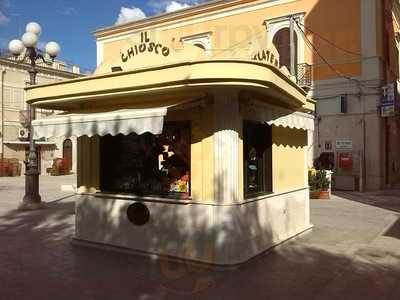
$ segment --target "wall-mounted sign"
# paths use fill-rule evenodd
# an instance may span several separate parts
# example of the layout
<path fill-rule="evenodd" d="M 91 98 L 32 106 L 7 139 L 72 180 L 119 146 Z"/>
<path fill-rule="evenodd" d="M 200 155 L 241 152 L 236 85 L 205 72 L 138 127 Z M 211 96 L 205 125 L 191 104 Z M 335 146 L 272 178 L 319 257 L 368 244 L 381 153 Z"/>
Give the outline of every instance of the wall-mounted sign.
<path fill-rule="evenodd" d="M 352 154 L 348 152 L 344 152 L 339 154 L 338 163 L 339 161 L 339 168 L 342 170 L 347 171 L 351 170 L 353 161 L 352 156 Z"/>
<path fill-rule="evenodd" d="M 393 105 L 382 105 L 381 108 L 381 116 L 384 117 L 388 117 L 395 116 L 396 112 L 396 109 L 395 104 L 391 104 Z"/>
<path fill-rule="evenodd" d="M 325 144 L 325 150 L 332 150 L 332 141 L 326 141 Z"/>
<path fill-rule="evenodd" d="M 142 32 L 141 35 L 141 42 L 142 43 L 133 45 L 127 49 L 123 50 L 121 54 L 121 59 L 123 63 L 126 63 L 129 59 L 133 59 L 137 56 L 146 52 L 150 53 L 154 53 L 156 55 L 161 55 L 165 57 L 169 56 L 170 55 L 170 51 L 169 47 L 165 46 L 160 43 L 152 42 L 149 37 L 147 32 Z"/>
<path fill-rule="evenodd" d="M 390 117 L 395 115 L 396 113 L 396 85 L 393 83 L 389 84 L 383 88 L 383 95 L 381 103 L 381 116 L 384 117 Z"/>
<path fill-rule="evenodd" d="M 352 150 L 353 148 L 353 143 L 351 139 L 339 139 L 337 140 L 336 141 L 336 150 Z"/>
<path fill-rule="evenodd" d="M 168 35 L 164 35 L 164 32 L 155 30 L 138 33 L 133 34 L 125 39 L 105 44 L 104 54 L 108 53 L 103 62 L 96 69 L 95 74 L 123 71 L 186 62 L 190 62 L 210 60 L 223 60 L 227 59 L 242 60 L 255 60 L 279 68 L 280 66 L 279 57 L 279 53 L 271 41 L 270 44 L 263 36 L 250 41 L 245 45 L 241 45 L 224 51 L 212 50 L 212 55 L 209 55 L 208 51 L 184 42 L 178 37 L 172 37 Z M 285 75 L 290 76 L 286 68 L 281 68 L 281 70 Z"/>

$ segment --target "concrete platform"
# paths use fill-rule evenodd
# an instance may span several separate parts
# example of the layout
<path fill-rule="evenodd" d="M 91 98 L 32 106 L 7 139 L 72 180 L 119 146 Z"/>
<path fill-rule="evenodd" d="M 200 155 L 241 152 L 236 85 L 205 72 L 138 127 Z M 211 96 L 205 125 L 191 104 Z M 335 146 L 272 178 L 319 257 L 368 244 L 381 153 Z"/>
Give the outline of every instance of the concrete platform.
<path fill-rule="evenodd" d="M 63 300 L 78 299 L 115 300 L 134 299 L 144 300 L 161 299 L 332 299 L 400 299 L 400 215 L 393 211 L 334 196 L 332 200 L 311 200 L 311 218 L 314 228 L 311 232 L 282 245 L 238 268 L 224 270 L 162 260 L 153 257 L 133 256 L 115 252 L 73 247 L 69 241 L 74 232 L 74 203 L 67 193 L 56 192 L 54 187 L 63 185 L 62 180 L 48 182 L 48 188 L 42 187 L 44 199 L 49 201 L 47 210 L 32 212 L 16 212 L 13 203 L 21 191 L 20 181 L 13 182 L 0 180 L 0 300 L 19 299 Z"/>

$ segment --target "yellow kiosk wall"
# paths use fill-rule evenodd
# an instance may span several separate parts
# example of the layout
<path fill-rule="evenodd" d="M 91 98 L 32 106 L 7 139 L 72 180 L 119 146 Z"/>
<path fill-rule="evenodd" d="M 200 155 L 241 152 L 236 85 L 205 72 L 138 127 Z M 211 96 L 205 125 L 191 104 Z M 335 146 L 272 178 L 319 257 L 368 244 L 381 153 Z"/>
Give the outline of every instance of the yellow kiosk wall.
<path fill-rule="evenodd" d="M 306 158 L 307 136 L 307 132 L 303 130 L 272 126 L 273 142 L 273 182 L 274 192 L 283 192 L 292 190 L 298 188 L 302 188 L 307 185 L 306 170 Z"/>
<path fill-rule="evenodd" d="M 213 134 L 214 130 L 211 115 L 213 115 L 213 105 L 202 108 L 197 108 L 183 112 L 178 110 L 169 114 L 167 120 L 172 121 L 180 121 L 191 120 L 192 141 L 191 148 L 191 187 L 193 200 L 205 203 L 212 203 L 214 196 L 214 154 Z M 307 175 L 305 170 L 306 162 L 307 132 L 304 130 L 294 129 L 272 126 L 273 156 L 273 193 L 288 192 L 296 189 L 303 188 L 307 185 Z M 99 165 L 99 137 L 95 137 L 89 138 L 85 136 L 78 139 L 78 185 L 81 192 L 94 192 L 100 190 L 99 181 L 100 172 Z M 240 158 L 243 154 L 243 145 L 242 138 L 240 138 L 238 153 Z M 239 200 L 243 200 L 243 183 L 238 186 Z M 243 181 L 243 160 L 241 160 L 239 168 L 240 176 L 240 180 Z M 239 128 L 241 124 L 236 124 Z"/>

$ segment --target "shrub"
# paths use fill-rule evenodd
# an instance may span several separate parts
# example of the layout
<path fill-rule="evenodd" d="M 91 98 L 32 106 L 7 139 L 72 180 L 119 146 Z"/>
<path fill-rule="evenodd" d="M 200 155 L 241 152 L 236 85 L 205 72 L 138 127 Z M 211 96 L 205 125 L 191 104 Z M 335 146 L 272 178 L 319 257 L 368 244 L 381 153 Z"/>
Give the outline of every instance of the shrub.
<path fill-rule="evenodd" d="M 310 169 L 308 172 L 308 180 L 311 192 L 312 191 L 321 191 L 321 190 L 325 191 L 329 189 L 330 185 L 330 181 L 327 177 L 327 173 L 326 170 L 322 170 Z"/>

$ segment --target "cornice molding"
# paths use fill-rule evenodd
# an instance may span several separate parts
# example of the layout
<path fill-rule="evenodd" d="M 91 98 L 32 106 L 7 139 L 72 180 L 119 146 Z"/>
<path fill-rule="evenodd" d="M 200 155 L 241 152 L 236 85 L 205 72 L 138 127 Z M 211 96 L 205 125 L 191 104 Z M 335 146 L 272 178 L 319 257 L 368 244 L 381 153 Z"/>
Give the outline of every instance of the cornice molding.
<path fill-rule="evenodd" d="M 234 14 L 239 13 L 243 10 L 256 10 L 263 7 L 268 7 L 297 1 L 299 0 L 266 0 L 262 1 L 258 0 L 214 0 L 216 1 L 211 1 L 174 12 L 152 16 L 141 20 L 135 21 L 120 25 L 116 25 L 99 29 L 93 32 L 94 35 L 98 42 L 104 39 L 113 38 L 126 35 L 129 32 L 133 32 L 151 28 L 154 28 L 176 26 L 176 24 L 195 21 L 197 19 L 206 19 L 210 18 L 215 19 L 219 18 L 219 15 L 223 16 L 226 14 Z"/>

